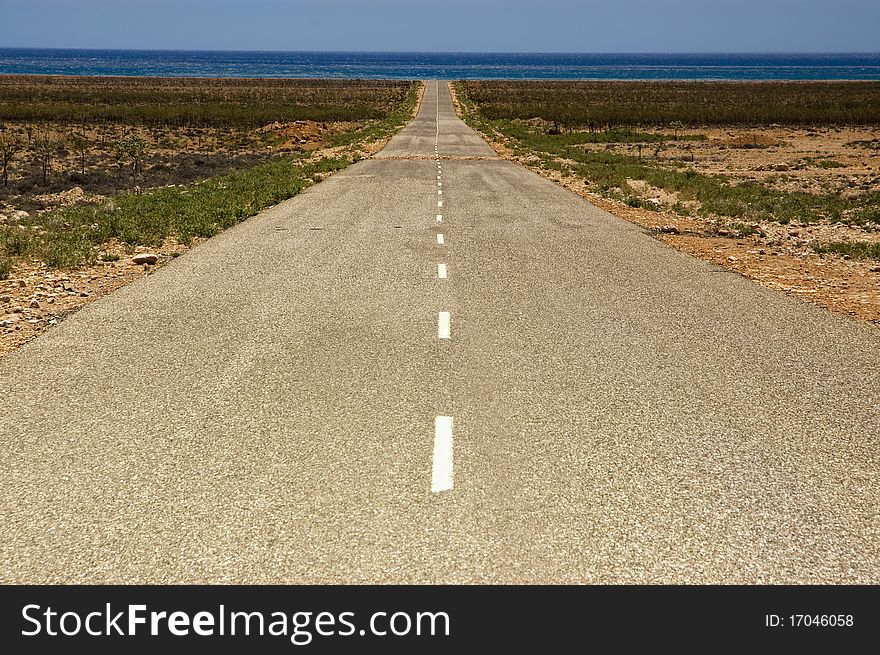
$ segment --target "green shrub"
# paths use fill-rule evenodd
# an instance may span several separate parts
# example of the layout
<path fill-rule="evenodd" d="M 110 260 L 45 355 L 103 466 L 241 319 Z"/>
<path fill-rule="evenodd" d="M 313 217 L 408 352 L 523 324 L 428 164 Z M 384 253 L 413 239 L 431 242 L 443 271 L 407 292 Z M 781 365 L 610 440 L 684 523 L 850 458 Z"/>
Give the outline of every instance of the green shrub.
<path fill-rule="evenodd" d="M 848 256 L 853 259 L 862 260 L 880 260 L 880 243 L 850 242 L 834 242 L 814 247 L 817 252 L 825 254 L 834 254 L 842 256 Z"/>

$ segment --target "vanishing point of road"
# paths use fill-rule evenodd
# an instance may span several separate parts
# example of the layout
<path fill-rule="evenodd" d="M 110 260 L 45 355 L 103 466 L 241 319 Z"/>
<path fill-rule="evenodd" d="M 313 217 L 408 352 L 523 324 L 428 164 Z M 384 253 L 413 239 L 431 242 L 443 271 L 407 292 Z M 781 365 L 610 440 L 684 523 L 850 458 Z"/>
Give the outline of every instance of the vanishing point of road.
<path fill-rule="evenodd" d="M 880 331 L 775 292 L 670 248 L 558 186 L 498 156 L 456 116 L 446 84 L 429 82 L 418 116 L 378 154 L 202 244 L 148 277 L 99 300 L 0 362 L 0 581 L 90 583 L 490 583 L 880 583 Z"/>

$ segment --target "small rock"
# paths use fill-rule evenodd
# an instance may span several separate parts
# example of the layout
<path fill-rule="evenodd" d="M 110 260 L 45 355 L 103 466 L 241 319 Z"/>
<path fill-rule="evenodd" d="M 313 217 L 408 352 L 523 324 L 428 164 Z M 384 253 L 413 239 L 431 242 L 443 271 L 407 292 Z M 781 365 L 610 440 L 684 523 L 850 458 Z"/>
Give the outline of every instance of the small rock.
<path fill-rule="evenodd" d="M 18 307 L 14 307 L 12 310 L 12 312 L 16 314 L 21 313 L 24 311 L 24 308 L 19 306 Z"/>
<path fill-rule="evenodd" d="M 5 303 L 3 304 L 10 303 L 12 300 L 11 296 L 0 296 L 0 302 Z"/>
<path fill-rule="evenodd" d="M 35 300 L 32 300 L 29 304 L 29 308 L 34 309 L 39 309 L 40 305 L 39 301 Z"/>
<path fill-rule="evenodd" d="M 727 259 L 728 262 L 737 262 L 738 260 L 738 258 L 731 256 L 730 255 Z"/>
<path fill-rule="evenodd" d="M 679 234 L 680 231 L 679 228 L 673 225 L 664 225 L 659 228 L 660 233 L 675 234 Z"/>
<path fill-rule="evenodd" d="M 158 255 L 151 253 L 141 253 L 134 256 L 133 261 L 136 264 L 142 264 L 153 265 L 158 262 Z"/>
<path fill-rule="evenodd" d="M 13 212 L 10 218 L 15 221 L 19 221 L 26 220 L 31 217 L 28 212 L 21 210 Z"/>
<path fill-rule="evenodd" d="M 91 295 L 87 292 L 84 291 L 79 294 L 81 298 L 82 297 L 88 297 Z"/>
<path fill-rule="evenodd" d="M 880 266 L 873 266 L 869 268 L 870 273 L 871 272 L 880 272 Z"/>

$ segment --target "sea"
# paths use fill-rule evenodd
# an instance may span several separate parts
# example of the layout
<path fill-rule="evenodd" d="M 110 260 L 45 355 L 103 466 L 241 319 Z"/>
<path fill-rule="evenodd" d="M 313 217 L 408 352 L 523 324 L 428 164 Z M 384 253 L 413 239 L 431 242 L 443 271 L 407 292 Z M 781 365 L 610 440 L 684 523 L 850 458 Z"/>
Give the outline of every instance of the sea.
<path fill-rule="evenodd" d="M 248 78 L 439 79 L 533 79 L 630 80 L 880 80 L 880 53 L 870 54 L 629 54 L 415 53 L 191 51 L 35 49 L 0 48 L 0 74 L 26 74 Z"/>

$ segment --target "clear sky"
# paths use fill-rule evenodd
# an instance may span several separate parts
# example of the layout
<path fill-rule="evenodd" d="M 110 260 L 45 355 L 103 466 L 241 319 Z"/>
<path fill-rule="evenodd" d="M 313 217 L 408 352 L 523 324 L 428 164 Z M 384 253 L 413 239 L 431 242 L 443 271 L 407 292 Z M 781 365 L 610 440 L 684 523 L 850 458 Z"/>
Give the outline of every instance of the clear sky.
<path fill-rule="evenodd" d="M 149 49 L 513 52 L 880 52 L 880 0 L 361 0 L 0 0 L 0 47 L 118 48 Z"/>

